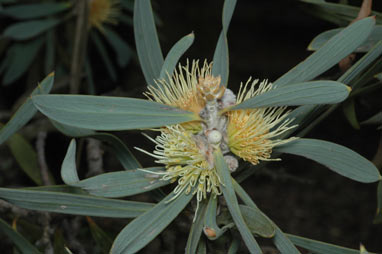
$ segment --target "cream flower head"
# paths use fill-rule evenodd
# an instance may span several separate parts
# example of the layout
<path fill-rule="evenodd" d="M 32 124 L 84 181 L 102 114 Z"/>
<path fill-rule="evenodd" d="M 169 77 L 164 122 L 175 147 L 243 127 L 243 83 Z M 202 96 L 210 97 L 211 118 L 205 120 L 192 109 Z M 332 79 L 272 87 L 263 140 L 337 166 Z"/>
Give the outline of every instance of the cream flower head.
<path fill-rule="evenodd" d="M 120 12 L 120 8 L 119 10 L 118 5 L 119 4 L 118 0 L 89 0 L 89 24 L 90 26 L 95 27 L 101 31 L 103 31 L 103 24 L 108 23 L 113 24 L 118 23 L 116 19 Z"/>

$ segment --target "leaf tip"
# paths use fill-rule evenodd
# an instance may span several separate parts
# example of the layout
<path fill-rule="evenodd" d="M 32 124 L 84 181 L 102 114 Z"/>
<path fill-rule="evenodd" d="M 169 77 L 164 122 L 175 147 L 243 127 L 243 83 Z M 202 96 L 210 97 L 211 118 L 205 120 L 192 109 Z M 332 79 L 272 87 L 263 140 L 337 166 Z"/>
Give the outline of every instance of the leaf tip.
<path fill-rule="evenodd" d="M 48 77 L 54 77 L 55 76 L 55 72 L 53 71 L 46 76 Z"/>

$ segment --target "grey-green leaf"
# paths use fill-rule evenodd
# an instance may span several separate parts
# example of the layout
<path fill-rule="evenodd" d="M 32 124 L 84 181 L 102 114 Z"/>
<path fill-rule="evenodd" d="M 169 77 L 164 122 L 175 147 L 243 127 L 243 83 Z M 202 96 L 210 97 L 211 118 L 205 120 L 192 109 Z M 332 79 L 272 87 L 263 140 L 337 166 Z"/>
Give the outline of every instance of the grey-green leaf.
<path fill-rule="evenodd" d="M 153 204 L 141 202 L 109 199 L 98 197 L 93 197 L 88 195 L 74 194 L 50 191 L 42 191 L 27 189 L 20 189 L 0 188 L 0 198 L 1 198 L 17 206 L 27 209 L 68 214 L 105 217 L 122 218 L 135 218 L 153 207 Z"/>
<path fill-rule="evenodd" d="M 250 98 L 239 104 L 229 109 L 232 110 L 263 107 L 284 106 L 306 105 L 313 104 L 331 104 L 340 102 L 347 98 L 351 89 L 341 83 L 334 81 L 312 81 L 303 83 L 289 85 L 284 87 L 277 87 L 271 90 Z"/>
<path fill-rule="evenodd" d="M 373 221 L 374 224 L 381 224 L 382 222 L 382 181 L 379 181 L 377 189 L 377 209 L 376 214 Z"/>
<path fill-rule="evenodd" d="M 16 40 L 25 40 L 30 39 L 52 28 L 60 23 L 60 20 L 52 18 L 47 19 L 35 20 L 21 22 L 11 25 L 5 29 L 2 36 L 10 38 Z"/>
<path fill-rule="evenodd" d="M 105 27 L 104 28 L 105 38 L 113 48 L 116 56 L 117 56 L 117 59 L 119 66 L 123 68 L 127 65 L 131 58 L 133 53 L 129 46 L 116 32 L 109 28 Z"/>
<path fill-rule="evenodd" d="M 372 31 L 375 25 L 375 18 L 369 17 L 358 21 L 352 24 L 336 35 L 334 36 L 318 50 L 288 72 L 274 82 L 274 85 L 279 86 L 283 86 L 294 83 L 307 81 L 316 77 L 326 71 L 352 52 L 365 41 Z"/>
<path fill-rule="evenodd" d="M 241 213 L 237 198 L 234 191 L 232 182 L 232 178 L 228 167 L 220 150 L 215 150 L 214 155 L 215 166 L 222 183 L 221 188 L 229 210 L 237 228 L 239 231 L 250 253 L 254 253 L 258 254 L 263 253 L 247 225 Z"/>
<path fill-rule="evenodd" d="M 88 129 L 99 130 L 122 130 L 159 127 L 178 123 L 196 120 L 199 118 L 196 114 L 158 103 L 146 100 L 130 98 L 95 96 L 79 95 L 41 95 L 37 96 L 33 96 L 32 99 L 36 107 L 44 114 L 55 121 L 71 126 Z"/>
<path fill-rule="evenodd" d="M 141 0 L 139 1 L 135 1 L 134 8 L 134 15 L 133 19 L 134 25 L 134 32 L 137 52 L 140 64 L 147 84 L 154 84 L 154 79 L 159 78 L 162 67 L 164 62 L 163 57 L 158 38 L 155 26 L 153 14 L 151 5 L 150 0 Z"/>
<path fill-rule="evenodd" d="M 90 34 L 90 36 L 96 47 L 104 63 L 103 66 L 105 66 L 108 73 L 112 81 L 116 81 L 117 77 L 116 71 L 114 66 L 109 56 L 104 44 L 97 31 L 91 31 Z"/>
<path fill-rule="evenodd" d="M 164 61 L 160 74 L 159 79 L 166 79 L 168 74 L 171 77 L 177 63 L 181 57 L 193 43 L 195 37 L 193 33 L 191 33 L 183 37 L 171 48 Z"/>
<path fill-rule="evenodd" d="M 3 15 L 18 19 L 26 19 L 39 18 L 50 15 L 54 15 L 71 7 L 71 2 L 43 2 L 36 4 L 20 4 L 11 6 L 0 10 L 0 14 Z"/>
<path fill-rule="evenodd" d="M 300 138 L 296 140 L 275 148 L 274 151 L 302 156 L 313 160 L 328 167 L 330 169 L 340 174 L 353 180 L 366 183 L 375 182 L 382 179 L 377 168 L 368 160 L 357 153 L 343 146 L 333 143 L 321 140 Z"/>
<path fill-rule="evenodd" d="M 193 197 L 193 195 L 189 194 L 188 195 L 182 194 L 173 200 L 169 201 L 174 197 L 174 193 L 170 193 L 169 195 L 147 212 L 138 217 L 128 224 L 118 235 L 113 244 L 110 254 L 135 253 L 145 246 L 167 227 L 185 207 Z"/>
<path fill-rule="evenodd" d="M 243 217 L 251 232 L 262 237 L 267 238 L 272 238 L 275 234 L 275 228 L 272 222 L 258 209 L 253 208 L 249 206 L 241 205 L 240 204 L 240 209 Z"/>
<path fill-rule="evenodd" d="M 206 210 L 207 206 L 207 204 L 205 200 L 203 200 L 199 205 L 199 207 L 196 216 L 195 221 L 192 223 L 187 242 L 186 246 L 185 251 L 186 254 L 192 254 L 197 253 L 197 251 L 200 240 L 203 230 L 203 223 Z"/>
<path fill-rule="evenodd" d="M 30 97 L 29 97 L 15 113 L 11 119 L 7 123 L 0 131 L 0 145 L 27 123 L 34 115 L 38 110 L 34 107 Z M 44 94 L 49 93 L 53 85 L 54 79 L 54 73 L 51 73 L 44 79 L 32 93 L 32 96 L 38 94 Z"/>
<path fill-rule="evenodd" d="M 15 245 L 21 252 L 21 253 L 36 254 L 41 254 L 41 252 L 32 244 L 10 226 L 4 220 L 0 219 L 0 231 L 1 231 L 10 238 Z"/>

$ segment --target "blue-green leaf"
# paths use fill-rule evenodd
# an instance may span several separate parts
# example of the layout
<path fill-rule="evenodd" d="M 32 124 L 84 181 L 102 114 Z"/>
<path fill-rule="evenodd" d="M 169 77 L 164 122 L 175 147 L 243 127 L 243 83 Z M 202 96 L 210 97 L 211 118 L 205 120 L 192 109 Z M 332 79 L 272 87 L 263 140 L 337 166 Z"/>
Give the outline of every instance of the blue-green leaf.
<path fill-rule="evenodd" d="M 0 219 L 0 231 L 1 231 L 10 238 L 15 245 L 22 253 L 35 254 L 41 254 L 41 252 L 32 244 L 10 226 L 4 220 Z"/>
<path fill-rule="evenodd" d="M 39 18 L 50 15 L 53 15 L 62 11 L 66 10 L 71 7 L 71 2 L 56 2 L 58 3 L 50 2 L 43 3 L 33 4 L 21 4 L 8 7 L 4 8 L 0 10 L 0 14 L 3 15 L 18 19 L 26 19 Z"/>
<path fill-rule="evenodd" d="M 50 191 L 43 191 L 28 189 L 22 189 L 0 188 L 0 198 L 1 198 L 17 206 L 27 209 L 68 214 L 120 218 L 135 218 L 153 207 L 153 204 L 141 202 L 110 199 L 79 194 L 73 194 Z"/>
<path fill-rule="evenodd" d="M 27 123 L 34 115 L 38 110 L 34 107 L 30 97 L 29 97 L 15 113 L 11 119 L 7 123 L 0 131 L 0 145 Z M 32 93 L 32 96 L 38 94 L 45 94 L 49 93 L 53 85 L 54 79 L 54 73 L 51 73 L 44 79 Z"/>
<path fill-rule="evenodd" d="M 202 201 L 199 205 L 199 207 L 196 215 L 195 221 L 192 223 L 187 242 L 186 246 L 185 251 L 186 254 L 193 254 L 197 252 L 198 247 L 202 233 L 203 229 L 203 221 L 207 206 L 206 202 Z"/>
<path fill-rule="evenodd" d="M 113 244 L 110 254 L 135 253 L 145 246 L 167 227 L 185 207 L 194 196 L 190 194 L 186 195 L 181 193 L 175 200 L 170 200 L 174 197 L 174 193 L 170 193 L 169 195 L 151 209 L 135 219 L 126 226 L 118 235 Z"/>
<path fill-rule="evenodd" d="M 318 50 L 288 72 L 274 82 L 274 86 L 283 86 L 294 83 L 307 81 L 316 77 L 326 71 L 352 52 L 365 41 L 372 31 L 375 25 L 375 18 L 369 17 L 358 21 L 350 25 L 342 31 L 333 37 Z"/>
<path fill-rule="evenodd" d="M 214 151 L 214 159 L 216 168 L 219 176 L 222 182 L 221 188 L 229 210 L 237 228 L 239 231 L 247 247 L 251 253 L 262 253 L 262 252 L 259 246 L 247 225 L 241 213 L 237 198 L 234 191 L 232 182 L 232 178 L 228 167 L 220 150 Z"/>
<path fill-rule="evenodd" d="M 343 146 L 330 142 L 319 140 L 301 138 L 283 145 L 276 147 L 273 151 L 303 156 L 313 160 L 328 167 L 330 169 L 340 174 L 353 180 L 366 183 L 375 182 L 382 179 L 377 168 L 368 160 L 357 153 Z"/>
<path fill-rule="evenodd" d="M 44 114 L 55 121 L 71 126 L 88 129 L 99 130 L 122 130 L 144 128 L 152 128 L 200 119 L 196 114 L 178 109 L 170 106 L 146 100 L 131 98 L 95 96 L 79 95 L 40 95 L 32 97 L 33 102 L 38 109 Z"/>
<path fill-rule="evenodd" d="M 263 107 L 284 106 L 288 106 L 312 104 L 331 104 L 340 102 L 347 98 L 350 91 L 348 87 L 338 82 L 332 81 L 311 81 L 311 82 L 289 85 L 285 87 L 276 88 L 253 97 L 229 109 L 232 110 Z"/>
<path fill-rule="evenodd" d="M 52 28 L 60 23 L 61 21 L 57 19 L 51 18 L 47 19 L 46 19 L 27 21 L 21 22 L 8 26 L 3 33 L 2 37 L 7 37 L 16 40 L 25 40 L 30 39 Z"/>
<path fill-rule="evenodd" d="M 162 67 L 164 62 L 163 57 L 158 38 L 155 26 L 153 14 L 151 5 L 150 0 L 142 0 L 138 1 L 135 1 L 134 10 L 134 32 L 137 52 L 140 64 L 147 84 L 154 85 L 154 80 L 159 78 Z"/>
<path fill-rule="evenodd" d="M 171 77 L 177 63 L 181 57 L 193 43 L 195 35 L 192 33 L 183 37 L 172 47 L 166 57 L 161 70 L 159 77 L 159 79 L 166 79 L 168 74 Z"/>

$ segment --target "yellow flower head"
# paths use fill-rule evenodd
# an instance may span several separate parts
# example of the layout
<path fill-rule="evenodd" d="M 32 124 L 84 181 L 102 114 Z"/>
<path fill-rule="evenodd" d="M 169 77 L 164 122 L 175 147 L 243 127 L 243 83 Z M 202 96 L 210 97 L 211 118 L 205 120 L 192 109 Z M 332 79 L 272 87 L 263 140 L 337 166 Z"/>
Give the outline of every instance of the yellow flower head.
<path fill-rule="evenodd" d="M 120 10 L 118 7 L 118 0 L 89 0 L 89 24 L 90 26 L 95 27 L 101 31 L 103 31 L 103 24 L 106 23 L 114 24 L 118 22 L 116 19 L 119 14 Z"/>
<path fill-rule="evenodd" d="M 212 151 L 212 147 L 208 146 L 207 141 L 201 136 L 192 134 L 190 131 L 186 131 L 181 125 L 173 125 L 161 130 L 161 134 L 154 139 L 147 137 L 156 144 L 154 152 L 150 153 L 139 148 L 135 148 L 155 158 L 157 163 L 164 164 L 166 168 L 166 172 L 161 173 L 163 180 L 177 181 L 178 184 L 174 190 L 175 195 L 173 200 L 182 193 L 189 194 L 192 190 L 192 194 L 197 194 L 197 198 L 198 202 L 207 197 L 207 193 L 211 193 L 215 196 L 221 194 L 220 186 L 221 182 L 213 165 Z M 158 172 L 150 172 L 154 174 L 158 174 Z"/>
<path fill-rule="evenodd" d="M 245 160 L 250 162 L 255 165 L 259 163 L 260 160 L 275 160 L 270 158 L 273 147 L 289 142 L 296 138 L 291 138 L 283 140 L 277 139 L 273 139 L 288 130 L 296 126 L 288 126 L 292 120 L 285 120 L 288 114 L 289 113 L 285 113 L 285 107 L 270 107 L 268 108 L 263 108 L 236 110 L 227 112 L 228 119 L 227 130 L 228 146 L 231 152 Z M 272 89 L 272 84 L 267 82 L 265 79 L 259 86 L 256 90 L 255 86 L 258 82 L 258 80 L 253 81 L 249 89 L 247 90 L 248 84 L 252 81 L 249 79 L 244 87 L 241 85 L 236 102 L 238 104 L 248 99 Z"/>

